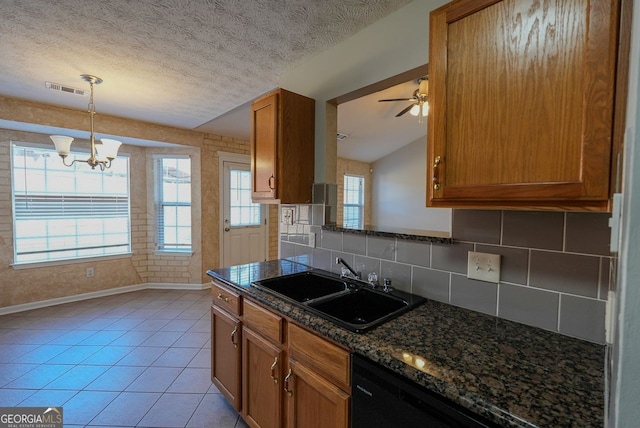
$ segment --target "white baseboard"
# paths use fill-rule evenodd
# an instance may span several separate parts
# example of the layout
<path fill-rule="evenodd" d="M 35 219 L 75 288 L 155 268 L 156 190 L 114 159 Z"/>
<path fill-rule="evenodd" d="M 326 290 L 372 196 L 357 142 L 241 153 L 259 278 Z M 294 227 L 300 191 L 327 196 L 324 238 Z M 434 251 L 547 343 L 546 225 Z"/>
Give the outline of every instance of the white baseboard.
<path fill-rule="evenodd" d="M 211 283 L 199 284 L 189 284 L 167 283 L 147 283 L 145 288 L 152 289 L 160 289 L 183 290 L 202 290 L 211 288 Z"/>
<path fill-rule="evenodd" d="M 129 286 L 119 287 L 74 295 L 44 300 L 9 306 L 0 308 L 0 316 L 29 310 L 38 309 L 51 306 L 102 297 L 147 289 L 193 290 L 203 290 L 211 287 L 211 283 L 198 284 L 152 283 L 146 283 Z"/>

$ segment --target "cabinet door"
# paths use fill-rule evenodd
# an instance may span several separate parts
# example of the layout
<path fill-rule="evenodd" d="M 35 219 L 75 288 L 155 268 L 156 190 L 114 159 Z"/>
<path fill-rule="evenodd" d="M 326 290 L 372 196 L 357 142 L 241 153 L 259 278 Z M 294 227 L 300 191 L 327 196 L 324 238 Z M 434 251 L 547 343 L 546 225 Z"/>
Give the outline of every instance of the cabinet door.
<path fill-rule="evenodd" d="M 274 93 L 256 101 L 252 105 L 251 153 L 252 185 L 252 199 L 274 199 L 278 197 L 276 190 L 277 178 L 277 155 L 278 133 L 279 93 Z"/>
<path fill-rule="evenodd" d="M 275 428 L 281 426 L 282 408 L 282 376 L 283 353 L 279 348 L 249 329 L 243 326 L 243 395 L 242 416 L 246 423 L 253 428 Z"/>
<path fill-rule="evenodd" d="M 319 336 L 291 323 L 288 326 L 288 356 L 289 358 L 305 365 L 342 388 L 348 390 L 350 387 L 351 381 L 350 377 L 351 359 L 350 353 L 346 350 L 341 348 Z"/>
<path fill-rule="evenodd" d="M 211 328 L 212 334 L 211 351 L 212 355 L 211 366 L 211 371 L 212 381 L 215 385 L 238 412 L 241 407 L 241 324 L 237 319 L 218 308 L 214 306 L 212 307 Z"/>
<path fill-rule="evenodd" d="M 430 23 L 430 111 L 428 121 L 428 161 L 427 204 L 431 206 L 528 207 L 605 210 L 609 201 L 613 116 L 618 27 L 618 0 L 560 0 L 549 2 L 534 2 L 526 0 L 460 0 L 432 12 Z"/>
<path fill-rule="evenodd" d="M 310 369 L 299 363 L 289 360 L 290 371 L 285 379 L 284 389 L 287 395 L 287 428 L 323 428 L 327 427 L 340 428 L 347 428 L 349 424 L 349 395 Z"/>

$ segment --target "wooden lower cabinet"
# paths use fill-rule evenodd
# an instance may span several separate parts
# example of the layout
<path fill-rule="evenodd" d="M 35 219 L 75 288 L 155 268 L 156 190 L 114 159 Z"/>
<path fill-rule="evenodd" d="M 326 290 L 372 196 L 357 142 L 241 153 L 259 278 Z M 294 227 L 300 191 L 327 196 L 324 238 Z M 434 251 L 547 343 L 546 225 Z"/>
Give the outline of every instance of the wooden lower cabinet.
<path fill-rule="evenodd" d="M 211 352 L 211 371 L 212 381 L 217 388 L 227 399 L 236 411 L 241 410 L 241 357 L 242 353 L 241 332 L 241 324 L 239 320 L 216 306 L 212 306 L 211 313 L 211 329 L 212 333 Z"/>
<path fill-rule="evenodd" d="M 243 327 L 243 376 L 242 388 L 243 392 L 242 417 L 251 428 L 277 428 L 282 426 L 282 368 L 284 353 L 280 348 L 247 327 Z"/>
<path fill-rule="evenodd" d="M 302 364 L 290 359 L 289 364 L 289 371 L 285 380 L 284 390 L 287 395 L 287 428 L 324 428 L 328 427 L 337 428 L 349 428 L 349 410 L 350 396 L 316 372 Z"/>
<path fill-rule="evenodd" d="M 212 381 L 235 409 L 240 412 L 245 422 L 252 428 L 349 428 L 350 380 L 350 355 L 349 351 L 296 324 L 250 300 L 240 296 L 225 285 L 214 283 L 211 324 L 212 332 Z"/>

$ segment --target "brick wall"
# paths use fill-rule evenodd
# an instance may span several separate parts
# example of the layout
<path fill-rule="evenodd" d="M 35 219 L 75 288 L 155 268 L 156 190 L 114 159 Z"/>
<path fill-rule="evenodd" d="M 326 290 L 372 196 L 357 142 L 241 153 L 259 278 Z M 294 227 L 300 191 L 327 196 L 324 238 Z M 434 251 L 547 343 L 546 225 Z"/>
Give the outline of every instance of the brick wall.
<path fill-rule="evenodd" d="M 51 145 L 49 138 L 45 135 L 5 130 L 0 129 L 0 195 L 0 307 L 56 298 L 119 287 L 139 284 L 147 281 L 140 274 L 138 264 L 143 263 L 136 258 L 144 251 L 144 236 L 139 236 L 141 226 L 138 219 L 133 222 L 136 238 L 132 246 L 134 257 L 112 258 L 68 264 L 44 264 L 23 269 L 17 269 L 11 266 L 13 259 L 13 226 L 11 202 L 10 140 L 21 141 Z M 121 152 L 130 154 L 132 183 L 139 180 L 145 183 L 144 150 L 136 147 L 123 146 Z M 140 217 L 136 207 L 146 205 L 146 191 L 134 186 L 130 194 L 132 212 L 136 212 L 136 217 Z M 86 278 L 86 268 L 94 268 L 95 276 L 91 278 Z"/>
<path fill-rule="evenodd" d="M 101 115 L 97 132 L 176 144 L 171 148 L 122 146 L 121 152 L 130 154 L 131 170 L 131 223 L 133 255 L 120 258 L 102 259 L 66 264 L 44 265 L 22 269 L 12 268 L 13 244 L 11 206 L 11 182 L 9 158 L 11 140 L 52 145 L 48 135 L 4 129 L 0 129 L 0 307 L 9 306 L 146 283 L 195 284 L 208 284 L 210 279 L 206 274 L 207 269 L 219 267 L 219 194 L 218 151 L 243 154 L 249 154 L 249 141 Z M 153 177 L 151 165 L 152 154 L 161 152 L 192 155 L 193 177 L 193 254 L 189 256 L 173 254 L 157 254 L 154 250 Z M 29 121 L 50 126 L 83 126 L 87 114 L 83 112 L 0 97 L 0 118 L 19 122 Z M 270 210 L 270 258 L 277 258 L 278 240 L 277 206 Z M 85 270 L 90 267 L 94 268 L 96 276 L 87 279 Z M 75 144 L 87 144 L 82 139 Z"/>

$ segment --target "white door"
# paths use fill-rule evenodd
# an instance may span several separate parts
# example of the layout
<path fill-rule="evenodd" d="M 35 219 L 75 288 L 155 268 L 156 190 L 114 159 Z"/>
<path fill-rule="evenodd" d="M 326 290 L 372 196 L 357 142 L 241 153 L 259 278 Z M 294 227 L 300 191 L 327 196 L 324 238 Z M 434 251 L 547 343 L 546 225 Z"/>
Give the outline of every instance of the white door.
<path fill-rule="evenodd" d="M 229 266 L 266 260 L 267 236 L 266 215 L 267 211 L 264 205 L 251 203 L 251 173 L 249 164 L 224 161 L 223 166 L 223 241 L 223 251 L 222 258 L 223 266 Z"/>

